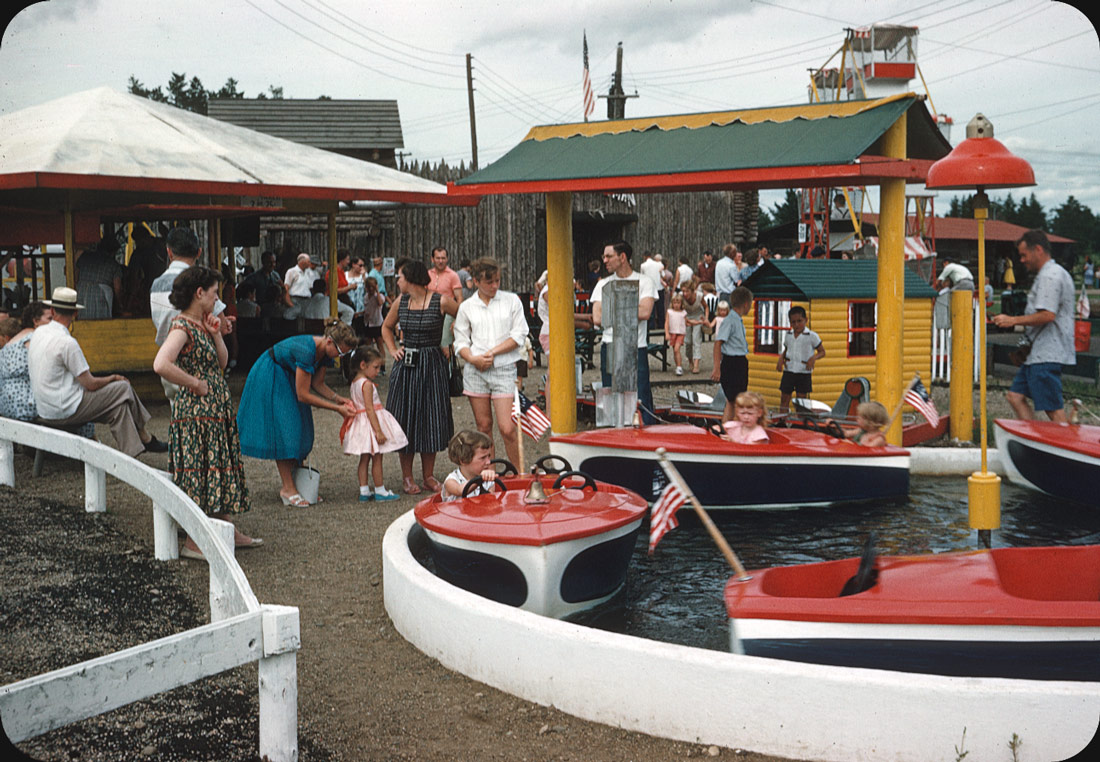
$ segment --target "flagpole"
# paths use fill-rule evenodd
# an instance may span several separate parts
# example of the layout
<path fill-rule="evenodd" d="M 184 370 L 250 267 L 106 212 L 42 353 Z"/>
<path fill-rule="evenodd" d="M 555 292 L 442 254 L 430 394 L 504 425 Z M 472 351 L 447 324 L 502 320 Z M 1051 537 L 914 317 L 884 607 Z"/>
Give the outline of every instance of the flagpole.
<path fill-rule="evenodd" d="M 516 387 L 514 394 L 514 410 L 516 414 L 516 432 L 518 447 L 519 463 L 517 464 L 520 475 L 526 473 L 524 459 L 525 461 L 522 423 L 524 414 L 520 400 L 520 389 L 523 383 L 522 377 L 518 376 L 515 381 Z"/>
<path fill-rule="evenodd" d="M 665 448 L 659 447 L 656 451 L 660 464 L 669 478 L 675 483 L 677 487 L 691 502 L 695 511 L 740 581 L 746 581 L 751 579 L 734 552 L 677 470 L 668 458 Z"/>
<path fill-rule="evenodd" d="M 914 375 L 913 379 L 909 383 L 902 393 L 898 404 L 886 425 L 882 430 L 887 432 L 900 414 L 905 402 L 905 397 L 920 379 L 919 373 Z"/>

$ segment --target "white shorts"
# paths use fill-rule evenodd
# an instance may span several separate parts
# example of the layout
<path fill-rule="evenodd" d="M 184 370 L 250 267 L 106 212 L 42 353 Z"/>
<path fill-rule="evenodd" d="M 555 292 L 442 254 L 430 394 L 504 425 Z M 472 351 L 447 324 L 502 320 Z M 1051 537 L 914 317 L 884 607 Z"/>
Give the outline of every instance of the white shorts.
<path fill-rule="evenodd" d="M 516 368 L 515 363 L 499 366 L 495 366 L 486 371 L 479 371 L 472 363 L 467 363 L 463 369 L 463 379 L 464 395 L 472 397 L 512 398 L 515 392 Z"/>

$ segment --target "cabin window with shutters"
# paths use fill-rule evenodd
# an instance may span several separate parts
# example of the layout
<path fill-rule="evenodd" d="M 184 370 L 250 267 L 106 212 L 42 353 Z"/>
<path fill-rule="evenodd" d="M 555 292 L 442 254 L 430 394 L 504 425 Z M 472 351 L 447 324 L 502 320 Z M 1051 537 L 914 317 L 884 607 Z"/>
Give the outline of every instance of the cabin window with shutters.
<path fill-rule="evenodd" d="M 860 357 L 875 356 L 877 336 L 876 332 L 877 318 L 877 303 L 873 301 L 849 301 L 848 306 L 848 315 L 847 344 L 849 357 Z"/>
<path fill-rule="evenodd" d="M 791 300 L 772 300 L 760 299 L 754 301 L 754 339 L 753 350 L 754 354 L 768 354 L 779 355 L 782 334 L 788 330 L 790 326 L 788 313 L 792 304 Z"/>

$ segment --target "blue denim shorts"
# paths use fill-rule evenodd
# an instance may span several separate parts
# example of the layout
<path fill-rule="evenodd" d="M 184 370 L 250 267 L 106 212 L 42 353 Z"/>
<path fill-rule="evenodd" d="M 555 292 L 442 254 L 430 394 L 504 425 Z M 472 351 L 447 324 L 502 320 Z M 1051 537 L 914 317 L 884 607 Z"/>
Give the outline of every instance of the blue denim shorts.
<path fill-rule="evenodd" d="M 1064 407 L 1061 380 L 1062 365 L 1058 363 L 1034 363 L 1021 366 L 1012 383 L 1010 390 L 1032 399 L 1035 410 L 1045 412 L 1059 410 Z"/>

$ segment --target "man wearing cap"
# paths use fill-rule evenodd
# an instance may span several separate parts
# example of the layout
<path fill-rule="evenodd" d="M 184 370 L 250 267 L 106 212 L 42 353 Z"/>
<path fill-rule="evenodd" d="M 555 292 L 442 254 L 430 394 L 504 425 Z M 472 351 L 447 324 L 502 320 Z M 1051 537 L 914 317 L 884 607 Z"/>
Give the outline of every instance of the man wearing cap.
<path fill-rule="evenodd" d="M 162 344 L 170 331 L 171 323 L 180 311 L 170 303 L 169 296 L 176 277 L 185 270 L 195 265 L 201 251 L 197 235 L 189 227 L 175 227 L 166 236 L 166 248 L 170 263 L 163 273 L 153 281 L 150 290 L 150 313 L 156 332 L 155 340 L 158 346 Z M 173 400 L 178 390 L 176 385 L 161 378 L 162 385 L 169 400 Z M 227 306 L 217 298 L 213 311 L 214 316 L 220 316 Z M 222 319 L 223 332 L 227 333 L 232 330 L 234 318 Z"/>
<path fill-rule="evenodd" d="M 27 357 L 29 376 L 39 417 L 60 425 L 78 425 L 90 422 L 103 423 L 109 425 L 119 450 L 134 458 L 145 452 L 166 452 L 168 446 L 146 432 L 145 426 L 150 417 L 127 379 L 117 374 L 101 377 L 93 376 L 79 344 L 71 335 L 70 329 L 78 311 L 85 307 L 77 302 L 77 291 L 66 287 L 59 287 L 53 290 L 52 299 L 43 302 L 51 308 L 52 320 L 36 329 L 28 342 Z"/>

